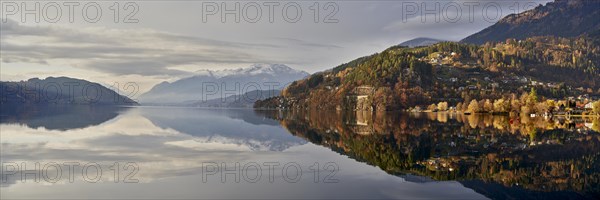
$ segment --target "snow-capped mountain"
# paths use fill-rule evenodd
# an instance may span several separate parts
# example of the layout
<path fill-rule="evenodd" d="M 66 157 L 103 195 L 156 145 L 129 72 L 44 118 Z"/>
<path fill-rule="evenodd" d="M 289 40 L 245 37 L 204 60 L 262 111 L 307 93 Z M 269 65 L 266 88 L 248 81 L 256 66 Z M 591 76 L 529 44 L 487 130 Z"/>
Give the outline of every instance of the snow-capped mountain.
<path fill-rule="evenodd" d="M 216 78 L 220 78 L 228 76 L 242 76 L 264 74 L 277 75 L 282 74 L 286 74 L 307 73 L 302 71 L 294 69 L 282 64 L 255 64 L 245 68 L 232 69 L 216 70 L 210 70 L 206 69 L 200 70 L 196 72 L 197 76 L 211 76 Z"/>
<path fill-rule="evenodd" d="M 240 95 L 253 90 L 279 90 L 292 82 L 303 78 L 309 75 L 307 72 L 296 70 L 282 64 L 255 64 L 245 68 L 218 70 L 198 70 L 194 76 L 178 80 L 171 83 L 167 82 L 163 82 L 154 86 L 149 92 L 140 95 L 139 102 L 143 104 L 179 104 L 184 102 L 199 101 L 205 101 L 223 98 L 234 95 Z"/>

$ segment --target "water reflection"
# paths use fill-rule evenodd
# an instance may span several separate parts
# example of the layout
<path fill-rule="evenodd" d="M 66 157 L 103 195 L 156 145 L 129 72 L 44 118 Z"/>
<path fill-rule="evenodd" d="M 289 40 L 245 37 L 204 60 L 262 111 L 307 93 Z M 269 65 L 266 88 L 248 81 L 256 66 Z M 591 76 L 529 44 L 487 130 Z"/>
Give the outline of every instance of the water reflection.
<path fill-rule="evenodd" d="M 200 110 L 178 109 L 170 110 L 168 115 L 165 115 L 165 108 L 147 108 L 140 111 L 141 115 L 148 119 L 155 125 L 164 129 L 170 128 L 182 133 L 193 135 L 196 141 L 210 142 L 219 141 L 223 143 L 229 143 L 246 146 L 250 149 L 255 150 L 259 150 L 282 151 L 292 146 L 300 145 L 307 142 L 289 134 L 282 134 L 279 125 L 277 121 L 256 115 L 252 110 L 228 110 L 224 109 L 220 110 Z"/>
<path fill-rule="evenodd" d="M 81 105 L 77 106 L 69 105 L 49 105 L 45 106 L 29 105 L 18 106 L 3 104 L 0 105 L 0 123 L 5 124 L 21 124 L 34 129 L 43 128 L 50 130 L 65 130 L 89 127 L 90 126 L 95 126 L 114 118 L 120 113 L 126 111 L 128 107 L 106 106 L 95 106 Z"/>
<path fill-rule="evenodd" d="M 600 123 L 598 118 L 556 118 L 552 119 L 511 116 L 471 115 L 460 115 L 444 113 L 375 113 L 307 112 L 281 112 L 259 111 L 264 115 L 279 120 L 283 126 L 293 134 L 362 162 L 377 166 L 391 174 L 416 174 L 439 180 L 457 180 L 467 187 L 472 188 L 490 198 L 541 198 L 545 197 L 556 198 L 594 198 L 600 195 L 600 136 L 599 132 Z"/>
<path fill-rule="evenodd" d="M 92 162 L 100 164 L 107 174 L 111 174 L 109 167 L 116 162 L 123 164 L 133 162 L 140 166 L 135 178 L 139 180 L 138 184 L 115 183 L 112 176 L 102 176 L 101 182 L 90 184 L 77 176 L 72 184 L 65 177 L 56 183 L 32 182 L 33 176 L 26 176 L 24 180 L 19 176 L 9 176 L 0 184 L 1 198 L 101 198 L 138 199 L 142 198 L 215 199 L 257 198 L 298 199 L 348 198 L 371 199 L 394 198 L 402 199 L 427 198 L 446 198 L 481 199 L 485 197 L 455 182 L 432 182 L 421 176 L 393 176 L 373 166 L 358 162 L 348 157 L 290 134 L 278 121 L 259 113 L 248 110 L 209 110 L 182 108 L 163 108 L 141 107 L 92 110 L 88 108 L 78 108 L 73 111 L 57 109 L 46 111 L 29 111 L 38 109 L 27 108 L 13 112 L 2 111 L 3 119 L 0 125 L 2 162 L 18 163 L 25 162 L 30 170 L 35 162 L 46 163 L 78 162 L 84 164 Z M 204 183 L 202 176 L 202 165 L 207 162 L 227 164 L 257 162 L 298 163 L 305 174 L 299 182 L 293 183 L 283 181 L 281 173 L 275 176 L 274 183 L 264 176 L 258 183 L 239 182 L 222 182 L 221 176 L 213 176 Z M 316 163 L 324 164 L 328 162 L 338 163 L 340 171 L 334 176 L 341 181 L 333 184 L 320 182 L 315 183 L 309 167 Z M 273 170 L 281 172 L 283 166 L 279 165 Z M 262 168 L 262 174 L 269 174 L 268 168 Z M 81 171 L 83 166 L 78 166 L 74 171 Z M 105 111 L 110 114 L 89 113 Z"/>

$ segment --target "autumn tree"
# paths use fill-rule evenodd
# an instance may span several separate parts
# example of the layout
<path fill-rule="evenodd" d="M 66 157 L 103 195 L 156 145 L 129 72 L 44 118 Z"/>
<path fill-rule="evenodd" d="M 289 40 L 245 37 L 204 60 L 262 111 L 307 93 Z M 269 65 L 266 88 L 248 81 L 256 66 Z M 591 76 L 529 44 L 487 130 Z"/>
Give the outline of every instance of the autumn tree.
<path fill-rule="evenodd" d="M 548 109 L 548 111 L 552 112 L 553 111 L 556 109 L 557 105 L 556 101 L 552 100 L 547 100 L 546 103 L 546 105 Z"/>
<path fill-rule="evenodd" d="M 535 112 L 540 113 L 545 113 L 549 111 L 549 109 L 546 103 L 544 102 L 540 103 L 538 103 L 536 104 L 534 110 L 535 108 Z"/>
<path fill-rule="evenodd" d="M 468 106 L 467 112 L 468 111 L 470 113 L 476 113 L 480 111 L 480 109 L 479 104 L 476 99 L 472 100 Z"/>
<path fill-rule="evenodd" d="M 428 110 L 431 111 L 436 111 L 437 109 L 437 105 L 436 104 L 432 104 L 428 106 Z"/>
<path fill-rule="evenodd" d="M 509 102 L 504 100 L 505 99 L 498 99 L 494 101 L 493 107 L 494 112 L 503 113 L 509 112 L 511 106 Z"/>
<path fill-rule="evenodd" d="M 593 111 L 597 114 L 595 115 L 600 115 L 600 101 L 595 101 L 597 102 L 593 103 Z"/>
<path fill-rule="evenodd" d="M 460 102 L 456 105 L 456 111 L 463 111 L 463 104 L 464 103 Z"/>
<path fill-rule="evenodd" d="M 448 103 L 446 102 L 439 102 L 437 106 L 437 109 L 440 111 L 447 111 L 448 109 Z"/>
<path fill-rule="evenodd" d="M 483 105 L 483 111 L 486 112 L 493 112 L 493 105 L 489 99 L 486 99 Z"/>
<path fill-rule="evenodd" d="M 528 105 L 532 105 L 538 102 L 538 98 L 536 89 L 534 88 L 532 88 L 530 92 L 528 97 L 529 97 L 528 101 Z"/>
<path fill-rule="evenodd" d="M 511 100 L 511 112 L 520 112 L 521 108 L 521 104 L 520 100 L 516 99 L 516 98 L 512 99 Z"/>

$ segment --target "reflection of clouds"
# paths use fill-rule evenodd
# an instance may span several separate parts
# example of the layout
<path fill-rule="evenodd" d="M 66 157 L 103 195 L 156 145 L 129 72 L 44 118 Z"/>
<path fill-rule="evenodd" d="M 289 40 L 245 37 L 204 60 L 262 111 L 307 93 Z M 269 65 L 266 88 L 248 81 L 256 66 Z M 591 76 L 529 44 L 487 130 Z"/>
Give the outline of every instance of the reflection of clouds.
<path fill-rule="evenodd" d="M 138 109 L 134 109 L 98 126 L 63 131 L 49 130 L 42 128 L 34 129 L 14 124 L 2 124 L 2 156 L 3 162 L 31 161 L 44 163 L 53 162 L 79 162 L 83 163 L 94 162 L 109 164 L 116 162 L 135 162 L 145 170 L 140 170 L 139 177 L 146 180 L 151 180 L 156 178 L 182 175 L 200 172 L 197 168 L 203 162 L 224 162 L 249 160 L 255 147 L 236 141 L 245 136 L 230 138 L 221 136 L 199 137 L 179 132 L 170 128 L 161 128 L 155 125 L 149 120 L 141 116 Z M 243 126 L 248 132 L 252 132 L 252 127 L 260 127 L 252 124 L 252 126 Z M 242 129 L 230 129 L 237 134 L 244 134 Z M 280 127 L 280 132 L 270 134 L 287 134 Z M 248 138 L 250 144 L 259 142 Z M 215 117 L 219 120 L 226 120 L 226 117 Z M 262 148 L 264 152 L 270 148 Z"/>
<path fill-rule="evenodd" d="M 267 151 L 282 151 L 292 146 L 306 143 L 307 142 L 288 134 L 285 130 L 280 127 L 276 121 L 258 116 L 251 110 L 239 110 L 235 111 L 219 110 L 189 109 L 168 109 L 169 115 L 164 115 L 165 108 L 149 108 L 142 111 L 142 115 L 150 120 L 155 125 L 159 127 L 173 129 L 179 132 L 192 135 L 197 142 L 201 141 L 205 143 L 219 143 L 236 144 L 248 147 L 252 150 Z"/>
<path fill-rule="evenodd" d="M 215 148 L 219 148 L 224 149 L 235 151 L 240 151 L 245 150 L 245 149 L 238 145 L 232 144 L 212 143 L 195 140 L 182 140 L 180 141 L 176 141 L 166 142 L 165 145 L 170 145 L 178 147 L 186 148 L 196 150 L 196 151 L 200 150 L 204 151 L 211 150 Z"/>

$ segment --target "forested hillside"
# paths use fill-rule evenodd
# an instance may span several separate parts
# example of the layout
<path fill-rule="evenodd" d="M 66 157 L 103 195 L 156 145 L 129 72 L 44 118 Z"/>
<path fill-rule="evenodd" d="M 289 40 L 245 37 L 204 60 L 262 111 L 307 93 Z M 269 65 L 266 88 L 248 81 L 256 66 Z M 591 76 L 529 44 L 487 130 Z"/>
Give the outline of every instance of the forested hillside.
<path fill-rule="evenodd" d="M 495 99 L 504 97 L 519 96 L 535 87 L 541 96 L 551 98 L 561 98 L 583 94 L 596 95 L 600 93 L 600 41 L 598 37 L 582 36 L 574 38 L 565 38 L 546 36 L 529 38 L 524 40 L 509 39 L 505 41 L 475 45 L 452 42 L 443 42 L 431 46 L 411 48 L 400 46 L 394 46 L 374 55 L 363 57 L 323 72 L 317 73 L 305 79 L 294 82 L 282 92 L 282 96 L 257 102 L 255 106 L 260 108 L 311 107 L 338 109 L 356 108 L 361 109 L 396 110 L 443 101 L 454 103 L 483 98 Z"/>

